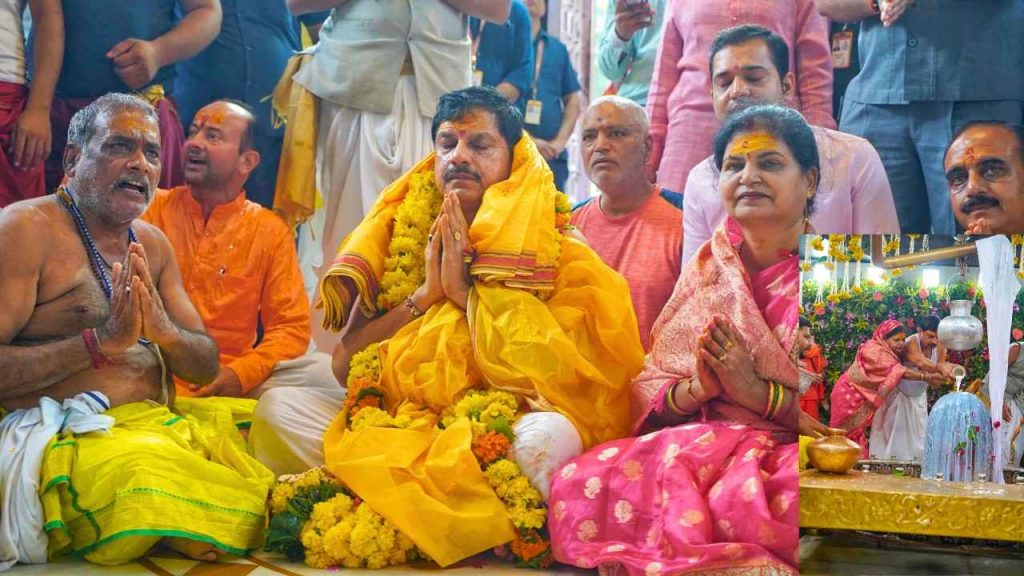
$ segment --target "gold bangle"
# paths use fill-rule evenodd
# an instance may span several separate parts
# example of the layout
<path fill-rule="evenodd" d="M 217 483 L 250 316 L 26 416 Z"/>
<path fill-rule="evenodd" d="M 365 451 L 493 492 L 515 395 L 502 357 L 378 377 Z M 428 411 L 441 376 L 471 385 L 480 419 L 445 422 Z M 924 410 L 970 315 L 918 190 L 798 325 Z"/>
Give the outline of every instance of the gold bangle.
<path fill-rule="evenodd" d="M 665 398 L 666 404 L 670 411 L 679 416 L 688 416 L 691 414 L 682 410 L 675 401 L 674 396 L 676 389 L 682 380 L 678 380 L 668 387 Z M 688 391 L 691 397 L 695 399 L 692 394 Z"/>
<path fill-rule="evenodd" d="M 778 413 L 783 403 L 784 397 L 784 392 L 782 386 L 775 382 L 769 380 L 769 399 L 763 416 L 765 420 L 772 420 Z"/>

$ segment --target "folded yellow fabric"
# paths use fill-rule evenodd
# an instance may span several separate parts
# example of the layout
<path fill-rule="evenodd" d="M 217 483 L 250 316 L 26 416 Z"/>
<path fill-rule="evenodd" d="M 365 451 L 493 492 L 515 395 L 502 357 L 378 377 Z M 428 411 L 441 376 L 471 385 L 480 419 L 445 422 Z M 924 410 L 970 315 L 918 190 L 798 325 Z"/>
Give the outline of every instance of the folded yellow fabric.
<path fill-rule="evenodd" d="M 316 98 L 301 85 L 292 79 L 295 73 L 312 58 L 310 54 L 300 53 L 289 59 L 287 66 L 273 93 L 272 102 L 275 115 L 274 128 L 279 127 L 282 122 L 286 125 L 279 166 L 273 208 L 293 229 L 310 218 L 324 204 L 316 186 L 316 139 L 317 111 Z"/>
<path fill-rule="evenodd" d="M 172 412 L 166 407 L 149 403 L 135 403 L 118 406 L 105 413 L 116 420 L 111 432 L 55 437 L 47 449 L 41 476 L 41 492 L 51 557 L 74 552 L 97 564 L 116 565 L 140 557 L 163 537 L 182 537 L 212 544 L 223 550 L 243 555 L 263 544 L 266 496 L 274 478 L 272 472 L 246 453 L 229 404 L 189 399 Z"/>

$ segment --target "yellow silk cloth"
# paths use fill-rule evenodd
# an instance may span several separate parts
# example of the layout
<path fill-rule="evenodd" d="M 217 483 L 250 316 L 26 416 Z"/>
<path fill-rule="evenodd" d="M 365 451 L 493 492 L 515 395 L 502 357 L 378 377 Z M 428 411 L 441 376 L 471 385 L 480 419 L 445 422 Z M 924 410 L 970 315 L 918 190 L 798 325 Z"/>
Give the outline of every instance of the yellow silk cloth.
<path fill-rule="evenodd" d="M 142 556 L 163 537 L 180 537 L 208 543 L 228 552 L 243 555 L 263 544 L 266 496 L 274 479 L 272 472 L 246 453 L 244 441 L 235 426 L 235 421 L 254 408 L 254 400 L 180 398 L 173 413 L 165 406 L 142 402 L 117 406 L 104 413 L 116 419 L 111 432 L 56 436 L 48 446 L 41 474 L 41 500 L 43 504 L 51 558 L 70 553 L 82 555 L 91 562 L 106 565 L 120 564 Z"/>
<path fill-rule="evenodd" d="M 507 287 L 534 289 L 544 294 L 553 287 L 561 235 L 555 226 L 555 207 L 557 191 L 549 167 L 526 132 L 514 149 L 510 177 L 487 188 L 482 204 L 469 228 L 469 241 L 477 252 L 469 271 L 477 281 L 498 282 Z M 320 284 L 321 302 L 325 310 L 324 327 L 338 331 L 343 327 L 353 300 L 358 294 L 361 309 L 368 317 L 378 313 L 377 300 L 380 279 L 384 273 L 395 214 L 408 193 L 413 174 L 433 170 L 435 154 L 431 153 L 382 192 L 366 217 L 342 243 L 335 260 Z"/>
<path fill-rule="evenodd" d="M 806 470 L 809 460 L 807 453 L 807 445 L 815 439 L 811 437 L 800 435 L 799 438 L 799 470 Z"/>
<path fill-rule="evenodd" d="M 317 209 L 322 207 L 323 201 L 316 187 L 316 167 L 315 163 L 317 114 L 316 99 L 306 88 L 291 79 L 294 75 L 312 57 L 307 53 L 301 53 L 291 57 L 272 95 L 275 128 L 286 122 L 285 131 L 273 203 L 274 210 L 281 215 L 292 229 L 309 219 Z"/>
<path fill-rule="evenodd" d="M 516 148 L 511 179 L 488 189 L 469 235 L 479 251 L 504 249 L 511 258 L 516 241 L 542 255 L 535 267 L 470 266 L 474 279 L 468 314 L 446 299 L 406 325 L 380 346 L 381 376 L 379 383 L 391 412 L 413 415 L 416 424 L 408 429 L 367 428 L 354 432 L 348 430 L 343 413 L 331 424 L 323 440 L 328 469 L 443 567 L 513 539 L 513 527 L 504 506 L 487 483 L 471 450 L 472 434 L 467 420 L 458 421 L 443 431 L 436 426 L 437 416 L 471 389 L 498 389 L 515 393 L 526 408 L 563 413 L 577 428 L 586 447 L 629 433 L 629 383 L 642 367 L 643 355 L 627 283 L 586 245 L 560 235 L 554 227 L 554 188 L 551 175 L 532 142 L 525 137 Z M 360 227 L 347 240 L 341 253 L 358 253 L 373 272 L 360 278 L 359 265 L 336 267 L 321 286 L 337 300 L 328 313 L 339 314 L 340 301 L 351 302 L 353 286 L 358 286 L 363 308 L 375 309 L 375 291 L 365 292 L 380 276 L 390 230 L 383 212 L 392 212 L 400 197 L 392 186 Z M 558 255 L 550 264 L 550 280 L 544 279 L 542 263 Z M 385 228 L 378 231 L 365 226 L 367 220 Z M 534 291 L 509 287 L 533 283 Z M 430 169 L 429 158 L 413 170 Z"/>

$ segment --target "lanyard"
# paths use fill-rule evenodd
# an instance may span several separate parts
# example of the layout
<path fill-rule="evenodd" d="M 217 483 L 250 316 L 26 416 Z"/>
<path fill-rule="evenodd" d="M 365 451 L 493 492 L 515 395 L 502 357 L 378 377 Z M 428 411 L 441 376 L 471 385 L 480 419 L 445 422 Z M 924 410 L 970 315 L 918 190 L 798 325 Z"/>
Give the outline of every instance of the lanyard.
<path fill-rule="evenodd" d="M 472 40 L 472 66 L 475 71 L 477 68 L 477 56 L 481 39 L 485 28 L 487 24 L 486 20 L 480 19 L 480 26 L 478 29 L 476 37 Z"/>
<path fill-rule="evenodd" d="M 542 65 L 544 55 L 545 39 L 540 35 L 535 45 L 535 72 L 531 89 L 532 100 L 537 98 L 537 86 Z"/>

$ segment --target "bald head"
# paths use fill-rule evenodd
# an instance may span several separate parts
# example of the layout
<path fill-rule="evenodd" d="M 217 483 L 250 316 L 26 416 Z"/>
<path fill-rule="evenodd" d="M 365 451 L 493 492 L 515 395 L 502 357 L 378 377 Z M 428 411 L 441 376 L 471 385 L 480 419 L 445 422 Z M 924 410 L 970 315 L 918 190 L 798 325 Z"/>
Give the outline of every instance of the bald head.
<path fill-rule="evenodd" d="M 649 134 L 649 125 L 645 110 L 633 101 L 619 96 L 604 96 L 594 101 L 585 111 L 582 122 L 582 145 L 581 150 L 584 168 L 588 177 L 605 194 L 647 194 L 646 165 L 651 152 L 652 140 Z"/>
<path fill-rule="evenodd" d="M 649 121 L 645 109 L 634 101 L 617 95 L 607 95 L 594 100 L 587 109 L 584 115 L 584 126 L 585 126 L 587 114 L 594 110 L 601 108 L 608 109 L 616 109 L 626 117 L 640 125 L 646 135 L 649 128 Z"/>
<path fill-rule="evenodd" d="M 230 100 L 218 100 L 200 109 L 193 118 L 183 150 L 185 158 L 184 179 L 196 191 L 212 190 L 220 193 L 226 190 L 233 194 L 237 194 L 248 177 L 260 162 L 260 153 L 253 148 L 254 130 L 254 117 L 251 111 L 245 104 Z"/>

